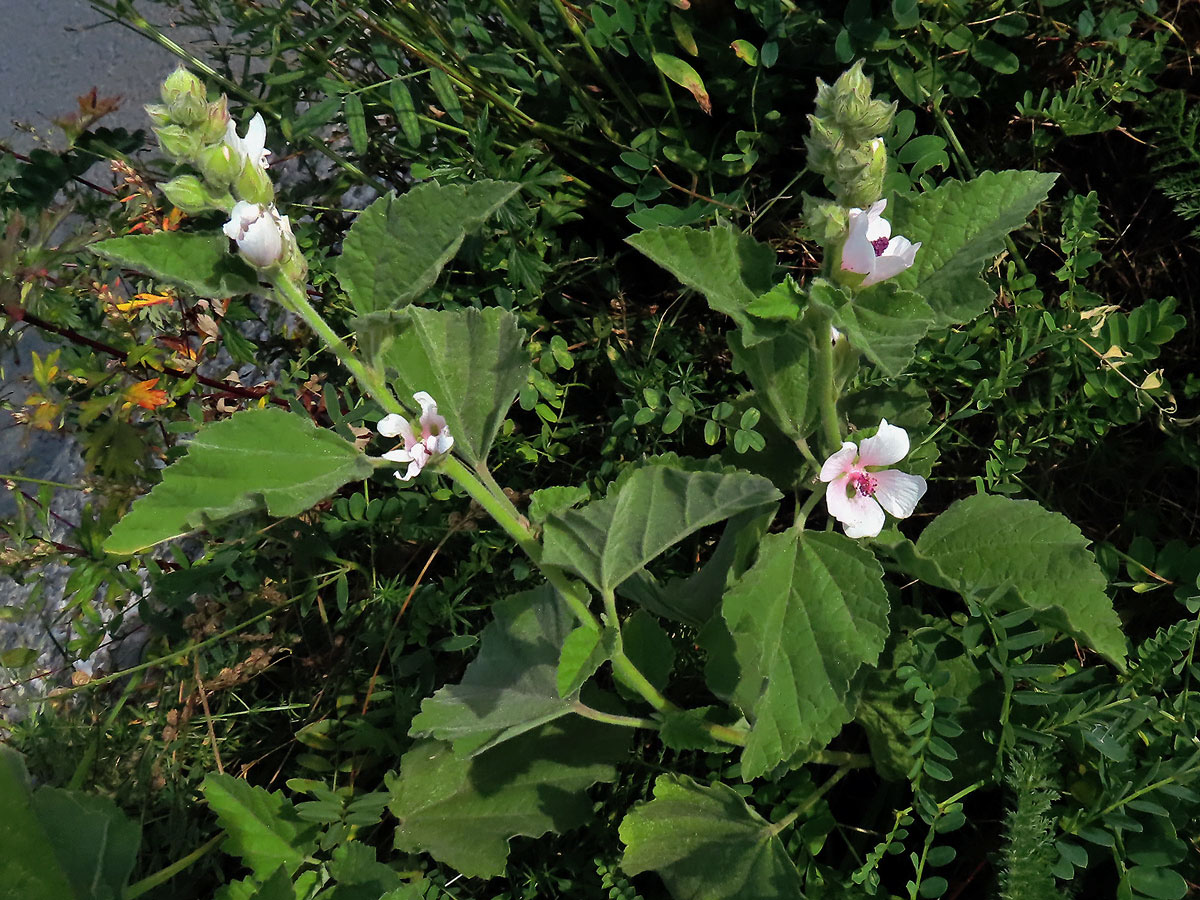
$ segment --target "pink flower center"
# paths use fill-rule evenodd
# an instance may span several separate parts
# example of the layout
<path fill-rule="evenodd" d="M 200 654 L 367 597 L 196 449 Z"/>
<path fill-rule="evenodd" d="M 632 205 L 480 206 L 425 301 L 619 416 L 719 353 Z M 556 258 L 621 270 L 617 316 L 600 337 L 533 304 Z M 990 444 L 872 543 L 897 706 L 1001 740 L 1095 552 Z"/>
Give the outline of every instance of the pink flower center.
<path fill-rule="evenodd" d="M 881 257 L 890 243 L 890 239 L 886 237 L 880 237 L 870 242 L 876 257 Z"/>
<path fill-rule="evenodd" d="M 861 496 L 873 496 L 878 486 L 878 479 L 869 473 L 862 471 L 855 471 L 850 473 L 848 480 L 851 487 L 857 490 Z"/>

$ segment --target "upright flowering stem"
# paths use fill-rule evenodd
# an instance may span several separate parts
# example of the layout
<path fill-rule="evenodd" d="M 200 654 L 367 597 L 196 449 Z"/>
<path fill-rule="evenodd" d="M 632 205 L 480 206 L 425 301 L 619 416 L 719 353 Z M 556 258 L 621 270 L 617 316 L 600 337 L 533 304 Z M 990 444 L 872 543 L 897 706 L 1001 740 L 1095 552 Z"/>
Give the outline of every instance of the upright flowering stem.
<path fill-rule="evenodd" d="M 366 391 L 389 413 L 408 415 L 406 411 L 381 377 L 367 368 L 354 355 L 346 344 L 310 303 L 304 290 L 281 272 L 276 272 L 272 277 L 272 284 L 284 302 L 284 306 L 294 310 L 324 341 L 326 345 L 355 377 L 361 386 Z"/>
<path fill-rule="evenodd" d="M 830 332 L 831 324 L 830 317 L 827 313 L 811 310 L 812 332 L 816 337 L 815 341 L 817 350 L 816 365 L 816 389 L 818 394 L 821 422 L 825 442 L 830 453 L 840 447 L 842 442 L 841 428 L 837 412 L 837 393 L 834 376 L 833 342 L 826 337 Z"/>

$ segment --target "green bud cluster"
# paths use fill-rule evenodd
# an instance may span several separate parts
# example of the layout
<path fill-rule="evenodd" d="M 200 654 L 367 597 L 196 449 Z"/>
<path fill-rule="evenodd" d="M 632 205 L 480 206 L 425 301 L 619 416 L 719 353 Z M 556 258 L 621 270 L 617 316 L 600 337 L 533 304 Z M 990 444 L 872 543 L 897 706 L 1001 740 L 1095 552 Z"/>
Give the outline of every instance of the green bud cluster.
<path fill-rule="evenodd" d="M 226 96 L 210 103 L 204 82 L 180 66 L 164 81 L 161 91 L 162 103 L 146 105 L 145 109 L 152 122 L 162 151 L 175 161 L 193 166 L 200 175 L 181 175 L 164 185 L 163 190 L 170 202 L 186 213 L 193 214 L 215 209 L 230 212 L 237 200 L 266 205 L 274 201 L 274 186 L 266 172 L 259 166 L 249 162 L 225 140 L 230 119 Z"/>
<path fill-rule="evenodd" d="M 808 168 L 828 178 L 838 206 L 866 208 L 881 196 L 883 180 L 887 169 L 887 151 L 880 136 L 888 129 L 898 107 L 872 98 L 872 80 L 864 74 L 860 59 L 831 85 L 817 80 L 816 112 L 808 116 L 811 131 L 805 142 L 808 155 Z M 818 218 L 825 218 L 819 210 L 813 209 Z M 819 234 L 825 230 L 823 221 L 817 230 Z"/>

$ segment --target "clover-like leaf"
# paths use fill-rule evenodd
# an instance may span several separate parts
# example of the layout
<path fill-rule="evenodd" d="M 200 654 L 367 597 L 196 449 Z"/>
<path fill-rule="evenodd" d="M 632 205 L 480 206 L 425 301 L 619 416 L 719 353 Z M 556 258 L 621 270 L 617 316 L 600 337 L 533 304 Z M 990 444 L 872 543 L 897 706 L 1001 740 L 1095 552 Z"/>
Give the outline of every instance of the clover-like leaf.
<path fill-rule="evenodd" d="M 164 471 L 163 480 L 146 495 L 135 502 L 127 515 L 116 525 L 103 547 L 110 553 L 132 553 L 206 526 L 209 522 L 265 507 L 272 516 L 287 517 L 303 512 L 348 482 L 367 477 L 374 469 L 367 457 L 351 443 L 331 431 L 319 428 L 308 418 L 275 408 L 241 411 L 224 420 L 205 425 L 187 446 L 187 454 Z"/>
<path fill-rule="evenodd" d="M 359 313 L 402 308 L 430 288 L 441 271 L 458 250 L 466 235 L 483 223 L 520 189 L 520 184 L 485 180 L 465 185 L 421 184 L 401 196 L 390 194 L 379 198 L 360 213 L 345 239 L 336 271 L 338 280 Z"/>
<path fill-rule="evenodd" d="M 917 292 L 932 308 L 936 326 L 967 322 L 984 312 L 996 296 L 980 277 L 981 269 L 1003 249 L 1005 236 L 1024 223 L 1031 212 L 1047 195 L 1057 176 L 1033 171 L 985 172 L 968 182 L 948 180 L 929 192 L 897 197 L 890 215 L 893 230 L 922 245 L 911 268 L 890 280 L 896 287 Z M 871 288 L 859 295 L 861 300 L 873 293 Z"/>
<path fill-rule="evenodd" d="M 777 501 L 781 495 L 767 479 L 746 473 L 691 472 L 663 465 L 646 465 L 610 490 L 610 495 L 580 508 L 550 515 L 544 530 L 545 563 L 573 570 L 602 592 L 610 591 L 665 550 L 698 529 L 750 509 L 764 507 Z"/>
<path fill-rule="evenodd" d="M 833 738 L 848 717 L 845 702 L 851 679 L 863 663 L 875 663 L 888 635 L 888 600 L 881 567 L 869 551 L 840 534 L 791 531 L 763 538 L 757 562 L 723 599 L 722 613 L 732 639 L 739 680 L 732 696 L 752 724 L 742 760 L 743 778 L 759 777 L 802 750 L 818 749 Z"/>
<path fill-rule="evenodd" d="M 937 566 L 929 572 L 931 582 L 946 581 L 960 592 L 984 600 L 990 598 L 1038 611 L 1035 619 L 1068 634 L 1095 650 L 1124 670 L 1128 643 L 1106 591 L 1106 580 L 1078 527 L 1062 515 L 1045 509 L 1033 501 L 979 494 L 956 502 L 927 526 L 915 545 L 918 567 Z"/>
<path fill-rule="evenodd" d="M 656 779 L 653 800 L 633 808 L 622 821 L 618 832 L 626 848 L 620 867 L 630 876 L 653 869 L 662 878 L 675 900 L 803 900 L 801 877 L 777 829 L 747 805 L 740 795 L 725 784 L 702 785 L 684 775 L 665 774 Z"/>
<path fill-rule="evenodd" d="M 549 831 L 559 833 L 586 823 L 593 813 L 586 789 L 595 783 L 616 780 L 616 764 L 626 753 L 628 734 L 621 729 L 576 718 L 544 725 L 473 758 L 459 757 L 449 745 L 434 741 L 420 742 L 402 757 L 399 775 L 387 775 L 387 785 L 393 798 L 389 808 L 397 818 L 396 848 L 409 852 L 423 851 L 468 876 L 489 877 L 503 874 L 512 836 L 538 837 Z"/>

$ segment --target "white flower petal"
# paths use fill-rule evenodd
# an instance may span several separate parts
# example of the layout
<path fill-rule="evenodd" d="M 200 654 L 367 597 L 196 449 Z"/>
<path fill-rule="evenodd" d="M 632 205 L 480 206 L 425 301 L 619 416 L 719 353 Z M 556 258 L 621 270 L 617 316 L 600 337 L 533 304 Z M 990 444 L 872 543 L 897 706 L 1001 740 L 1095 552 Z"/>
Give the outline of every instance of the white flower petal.
<path fill-rule="evenodd" d="M 894 470 L 873 473 L 877 483 L 874 497 L 887 512 L 898 518 L 906 518 L 912 514 L 916 505 L 927 491 L 927 484 L 924 478 Z"/>
<path fill-rule="evenodd" d="M 388 414 L 377 423 L 376 429 L 378 433 L 385 437 L 394 438 L 401 434 L 402 423 L 408 423 L 404 416 L 396 414 Z"/>
<path fill-rule="evenodd" d="M 407 463 L 414 461 L 414 456 L 408 451 L 400 448 L 381 454 L 381 458 L 390 462 Z"/>
<path fill-rule="evenodd" d="M 830 482 L 842 475 L 848 474 L 849 469 L 851 468 L 858 453 L 857 445 L 851 442 L 843 442 L 841 449 L 832 454 L 823 464 L 818 478 L 824 482 Z"/>
<path fill-rule="evenodd" d="M 420 407 L 422 417 L 432 415 L 436 415 L 438 411 L 436 402 L 431 395 L 423 391 L 413 394 L 413 399 L 417 402 Z"/>
<path fill-rule="evenodd" d="M 875 252 L 867 235 L 869 222 L 868 215 L 861 210 L 851 209 L 849 213 L 849 231 L 843 246 L 840 265 L 843 270 L 858 274 L 869 275 L 875 264 Z"/>
<path fill-rule="evenodd" d="M 908 454 L 910 447 L 909 437 L 903 428 L 889 424 L 885 419 L 881 419 L 877 434 L 861 441 L 859 452 L 859 464 L 863 466 L 888 466 L 897 463 Z"/>
<path fill-rule="evenodd" d="M 266 135 L 265 121 L 260 113 L 256 113 L 249 122 L 246 135 L 242 142 L 245 155 L 252 163 L 265 169 L 267 165 L 267 158 L 270 152 L 265 149 Z"/>
<path fill-rule="evenodd" d="M 866 231 L 866 236 L 869 243 L 882 238 L 891 238 L 891 229 L 890 222 L 881 215 L 886 206 L 887 200 L 878 200 L 867 211 L 868 224 Z"/>
<path fill-rule="evenodd" d="M 412 479 L 418 475 L 423 467 L 422 463 L 414 459 L 403 474 L 398 470 L 394 473 L 395 477 L 403 481 L 407 481 Z"/>
<path fill-rule="evenodd" d="M 451 434 L 443 428 L 436 437 L 436 446 L 435 453 L 441 455 L 449 452 L 453 446 L 454 440 Z"/>
<path fill-rule="evenodd" d="M 849 477 L 842 477 L 831 482 L 826 492 L 827 507 L 831 515 L 841 523 L 847 536 L 855 538 L 877 535 L 882 529 L 885 519 L 883 510 L 873 498 L 862 495 L 856 490 L 849 490 Z"/>

